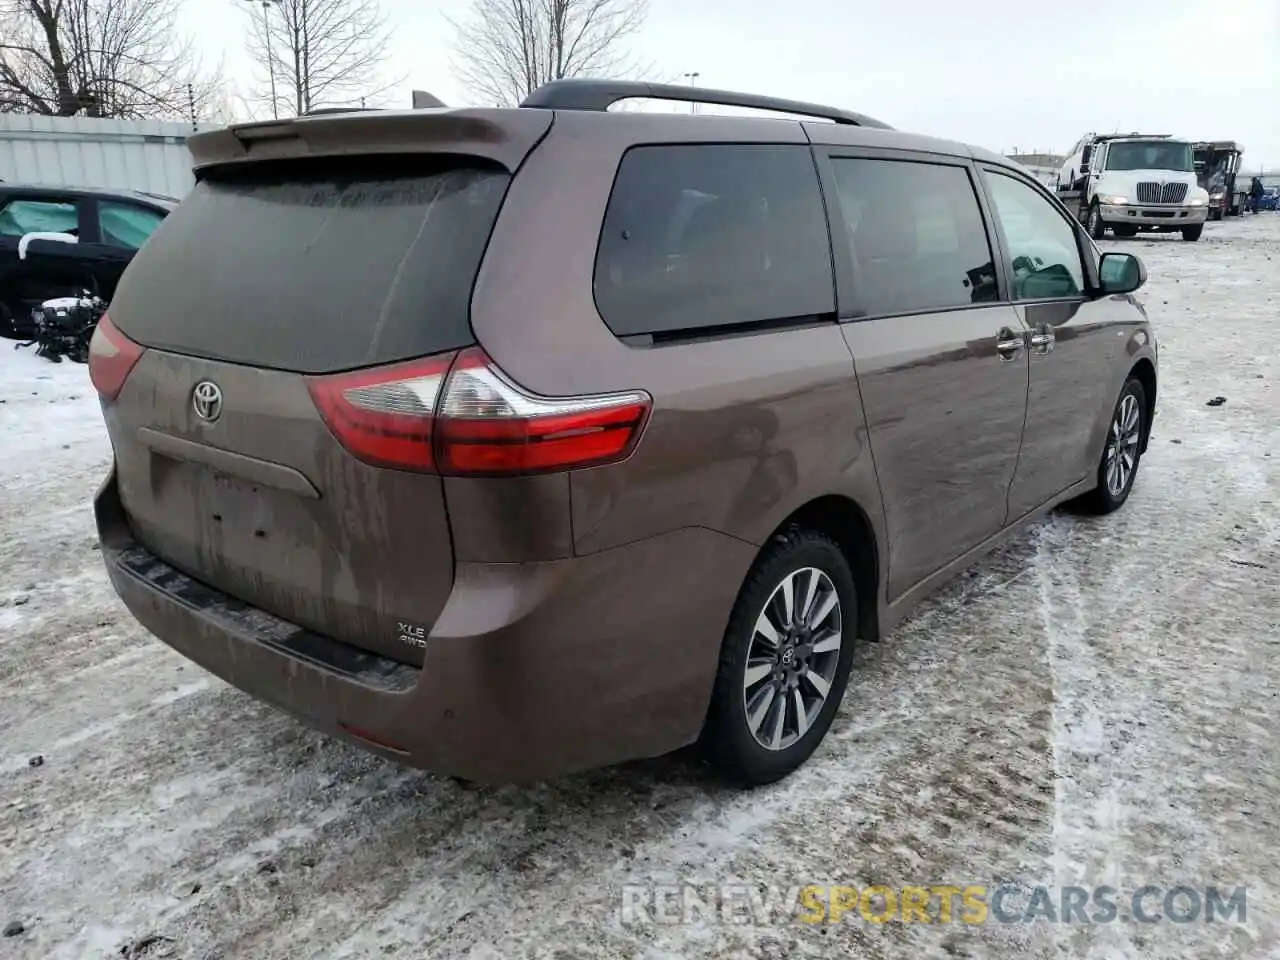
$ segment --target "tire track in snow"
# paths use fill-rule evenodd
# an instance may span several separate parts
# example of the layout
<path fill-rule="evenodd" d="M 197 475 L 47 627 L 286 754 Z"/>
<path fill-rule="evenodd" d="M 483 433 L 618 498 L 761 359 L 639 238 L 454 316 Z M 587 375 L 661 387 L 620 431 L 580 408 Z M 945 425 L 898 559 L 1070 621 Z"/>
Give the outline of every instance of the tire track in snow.
<path fill-rule="evenodd" d="M 1113 702 L 1114 691 L 1090 644 L 1090 611 L 1071 563 L 1057 561 L 1070 540 L 1070 527 L 1057 517 L 1036 530 L 1034 564 L 1053 692 L 1052 737 L 1055 794 L 1054 799 L 1052 868 L 1055 887 L 1078 886 L 1090 889 L 1105 885 L 1121 890 L 1124 882 L 1114 852 L 1123 835 L 1126 814 L 1112 778 L 1115 763 L 1106 750 L 1107 705 Z M 1114 924 L 1099 927 L 1099 932 L 1082 934 L 1058 927 L 1060 942 L 1072 956 L 1107 959 L 1130 956 L 1135 946 L 1122 925 Z"/>

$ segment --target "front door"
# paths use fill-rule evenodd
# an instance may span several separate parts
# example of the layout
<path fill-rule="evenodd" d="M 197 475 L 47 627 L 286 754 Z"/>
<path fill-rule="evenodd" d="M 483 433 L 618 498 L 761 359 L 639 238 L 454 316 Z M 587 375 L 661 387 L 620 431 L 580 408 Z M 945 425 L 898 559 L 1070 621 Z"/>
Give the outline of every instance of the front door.
<path fill-rule="evenodd" d="M 826 175 L 833 183 L 843 217 L 832 216 L 838 254 L 849 261 L 841 291 L 842 330 L 854 359 L 888 530 L 888 589 L 891 602 L 941 568 L 999 531 L 1006 521 L 1007 492 L 1015 470 L 1025 412 L 1028 375 L 1024 330 L 1016 312 L 1003 298 L 971 170 L 965 162 L 844 155 L 831 152 Z"/>
<path fill-rule="evenodd" d="M 1071 222 L 1037 186 L 1017 176 L 991 168 L 982 172 L 1013 272 L 1012 292 L 1015 305 L 1029 331 L 1030 380 L 1026 427 L 1018 469 L 1009 494 L 1009 516 L 1012 521 L 1032 511 L 1093 472 L 1098 464 L 1091 461 L 1089 447 L 1098 409 L 1107 403 L 1097 393 L 1099 385 L 1107 382 L 1115 349 L 1128 340 L 1118 340 L 1113 321 L 1140 319 L 1126 301 L 1092 300 L 1087 295 L 1081 236 Z"/>
<path fill-rule="evenodd" d="M 52 192 L 45 194 L 25 192 L 0 200 L 0 294 L 21 329 L 25 330 L 31 310 L 45 300 L 55 297 L 77 295 L 86 287 L 92 285 L 92 276 L 84 266 L 82 245 L 49 241 L 33 241 L 27 246 L 25 259 L 18 260 L 18 250 L 22 237 L 35 233 L 64 233 L 81 238 L 85 218 L 84 201 Z"/>

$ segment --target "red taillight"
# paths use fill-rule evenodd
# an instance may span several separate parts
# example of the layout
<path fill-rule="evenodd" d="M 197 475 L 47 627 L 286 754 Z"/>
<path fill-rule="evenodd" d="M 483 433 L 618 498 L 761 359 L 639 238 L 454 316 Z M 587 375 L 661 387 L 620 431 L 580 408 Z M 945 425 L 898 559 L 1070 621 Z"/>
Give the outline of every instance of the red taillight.
<path fill-rule="evenodd" d="M 453 356 L 447 356 L 352 373 L 308 379 L 308 387 L 320 413 L 337 438 L 354 455 L 371 464 L 430 472 L 434 470 L 433 441 L 433 420 L 438 398 Z"/>
<path fill-rule="evenodd" d="M 88 366 L 92 384 L 102 398 L 109 401 L 114 400 L 119 394 L 132 370 L 146 349 L 126 337 L 116 327 L 104 313 L 97 324 L 89 346 Z"/>
<path fill-rule="evenodd" d="M 456 356 L 309 380 L 309 388 L 322 415 L 339 440 L 351 453 L 372 464 L 458 476 L 517 475 L 558 471 L 615 462 L 631 453 L 649 412 L 652 399 L 643 391 L 555 399 L 532 394 L 512 382 L 481 349 L 471 348 Z"/>
<path fill-rule="evenodd" d="M 442 473 L 457 475 L 519 474 L 554 471 L 601 464 L 623 458 L 629 453 L 650 409 L 650 397 L 642 391 L 606 395 L 559 398 L 542 397 L 527 392 L 510 381 L 482 350 L 474 347 L 457 356 L 438 410 L 437 437 L 438 462 Z"/>

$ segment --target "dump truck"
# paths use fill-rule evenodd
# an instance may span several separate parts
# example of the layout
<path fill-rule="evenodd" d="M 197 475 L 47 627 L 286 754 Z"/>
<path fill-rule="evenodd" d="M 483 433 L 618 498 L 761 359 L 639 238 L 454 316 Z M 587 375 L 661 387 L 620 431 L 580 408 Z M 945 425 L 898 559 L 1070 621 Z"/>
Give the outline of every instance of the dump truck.
<path fill-rule="evenodd" d="M 1226 216 L 1239 216 L 1245 208 L 1248 194 L 1248 182 L 1239 182 L 1238 175 L 1242 167 L 1243 146 L 1233 141 L 1202 141 L 1194 143 L 1194 161 L 1198 184 L 1209 193 L 1209 220 L 1219 220 Z"/>

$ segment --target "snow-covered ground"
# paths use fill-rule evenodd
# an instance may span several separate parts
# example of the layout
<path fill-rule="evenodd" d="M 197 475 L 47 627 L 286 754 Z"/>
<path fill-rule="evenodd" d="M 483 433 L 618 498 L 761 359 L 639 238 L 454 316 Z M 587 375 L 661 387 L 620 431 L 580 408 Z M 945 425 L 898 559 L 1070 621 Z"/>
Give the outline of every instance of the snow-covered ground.
<path fill-rule="evenodd" d="M 1162 380 L 1156 431 L 1133 497 L 1121 514 L 1096 521 L 1059 513 L 949 586 L 885 643 L 861 651 L 844 707 L 826 744 L 807 767 L 779 786 L 742 795 L 719 788 L 683 759 L 653 761 L 527 789 L 471 788 L 392 765 L 316 735 L 205 674 L 141 631 L 113 595 L 97 555 L 89 500 L 107 468 L 110 450 L 84 367 L 50 364 L 0 344 L 0 925 L 19 920 L 26 932 L 0 940 L 0 959 L 412 957 L 676 958 L 683 957 L 1262 958 L 1280 956 L 1280 357 L 1280 214 L 1210 226 L 1197 245 L 1166 237 L 1120 243 L 1145 257 L 1152 277 L 1142 296 L 1159 330 Z M 1126 894 L 1144 885 L 1248 887 L 1246 922 L 984 925 L 748 923 L 623 923 L 623 884 L 747 883 L 1111 885 Z"/>

